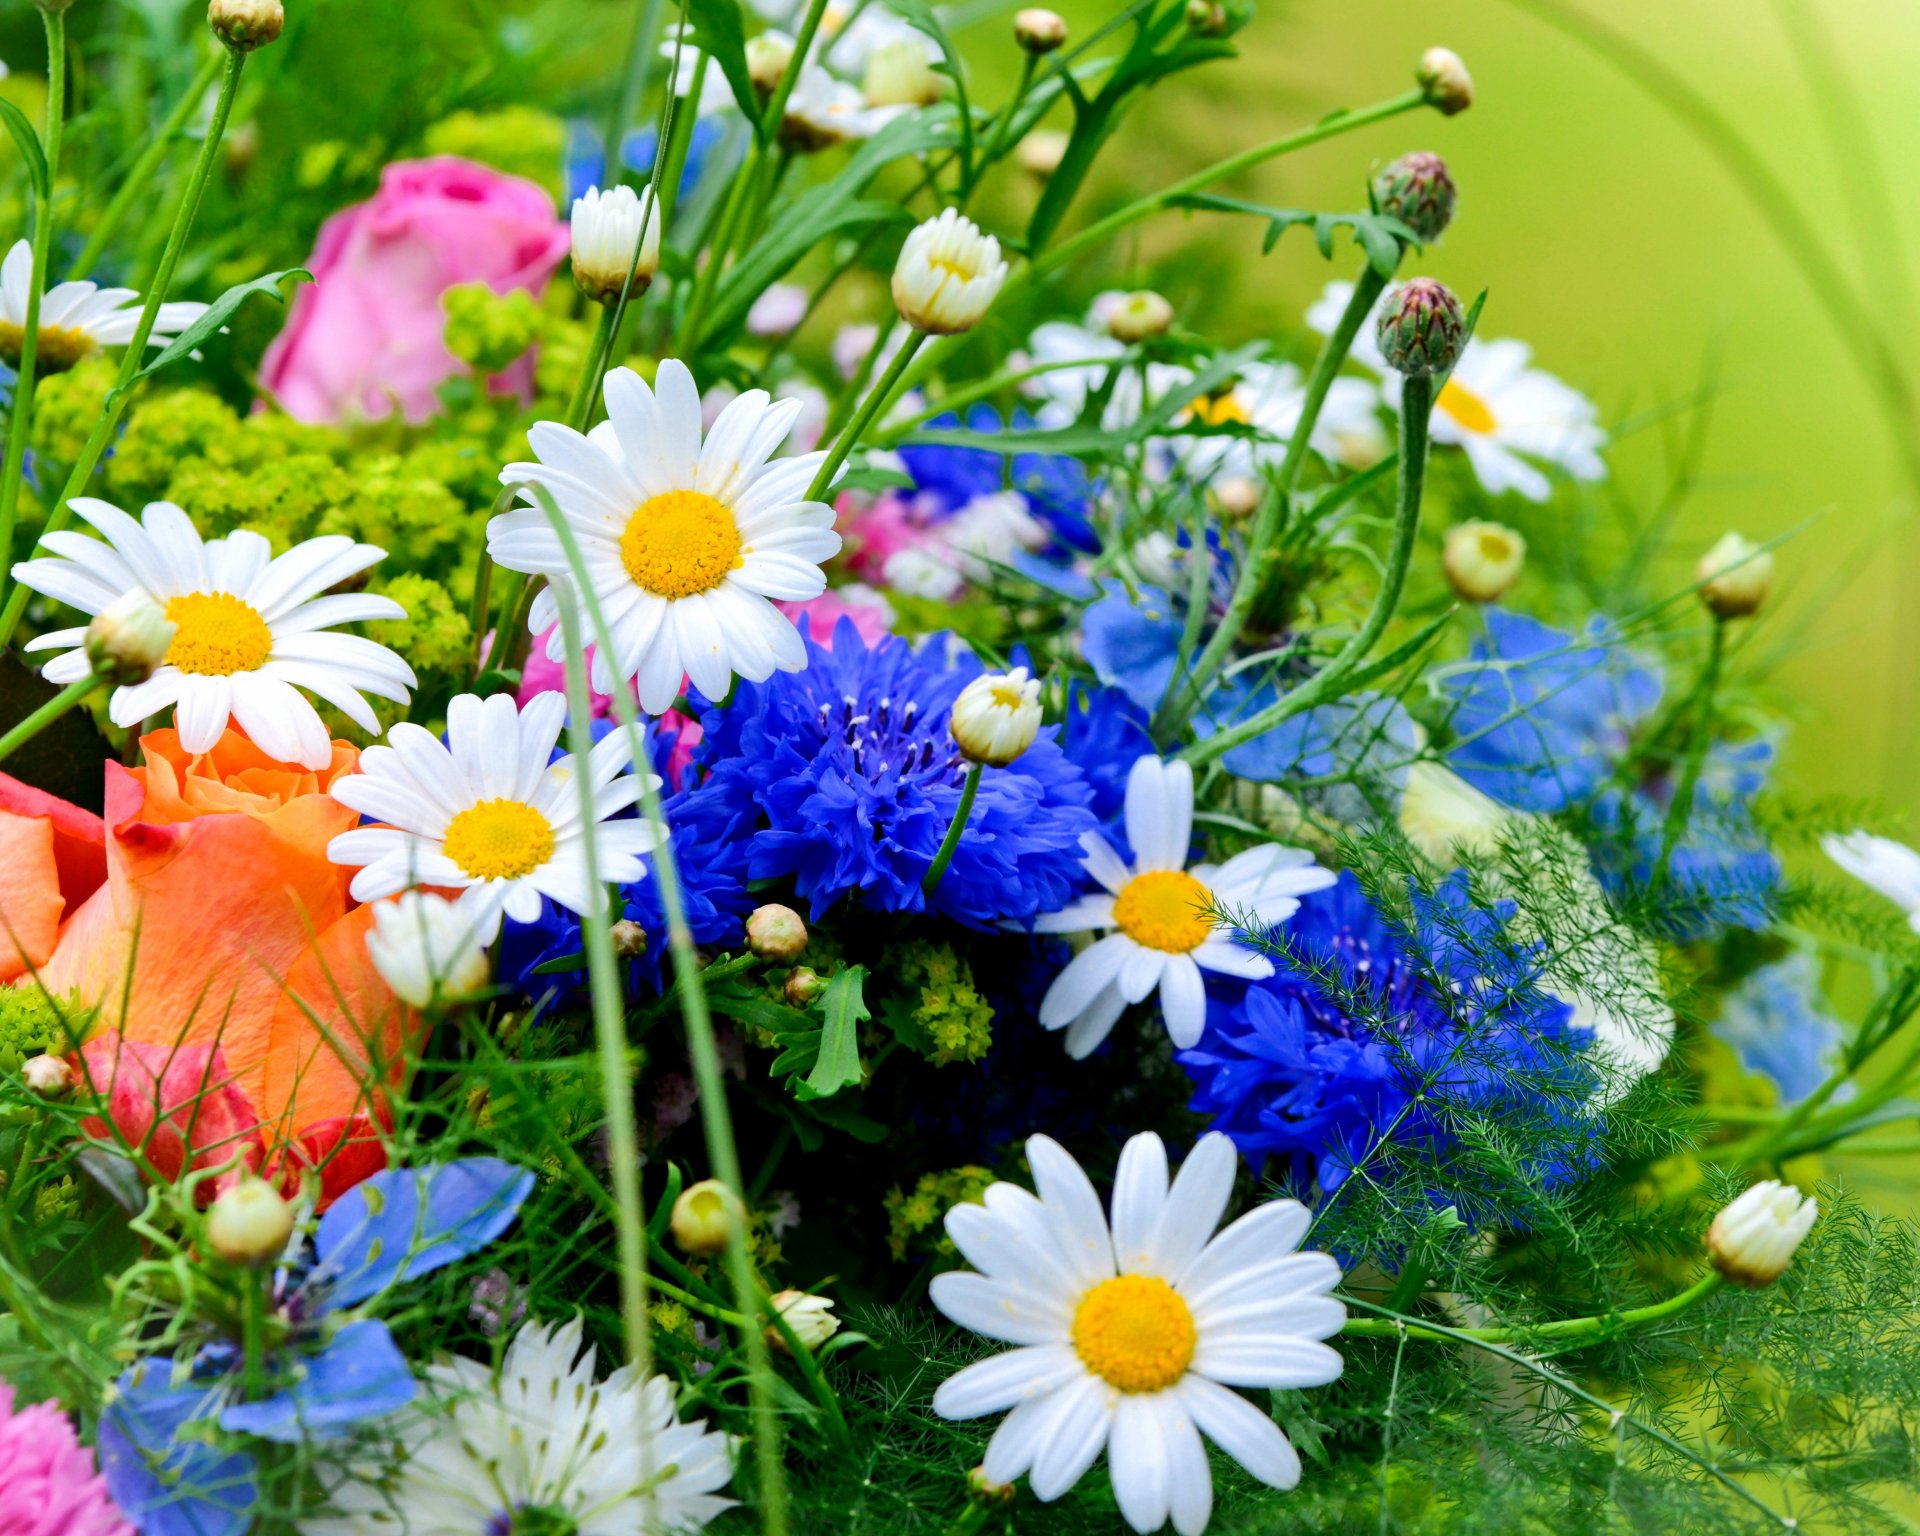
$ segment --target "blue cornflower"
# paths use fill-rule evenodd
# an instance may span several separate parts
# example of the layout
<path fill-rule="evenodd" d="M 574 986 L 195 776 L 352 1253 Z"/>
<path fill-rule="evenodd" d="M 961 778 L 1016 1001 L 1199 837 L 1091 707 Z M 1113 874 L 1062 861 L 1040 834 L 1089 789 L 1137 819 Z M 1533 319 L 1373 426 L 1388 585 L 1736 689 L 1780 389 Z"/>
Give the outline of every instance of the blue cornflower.
<path fill-rule="evenodd" d="M 1824 1083 L 1839 1062 L 1844 1035 L 1840 1024 L 1819 1005 L 1816 967 L 1811 955 L 1801 950 L 1784 959 L 1758 969 L 1726 994 L 1712 1032 L 1735 1051 L 1744 1067 L 1775 1082 L 1781 1105 L 1796 1105 Z M 1848 1083 L 1834 1097 L 1837 1102 L 1851 1096 L 1856 1086 Z"/>
<path fill-rule="evenodd" d="M 1396 802 L 1417 752 L 1417 728 L 1398 698 L 1363 690 L 1288 718 L 1269 730 L 1221 754 L 1222 765 L 1240 778 L 1258 782 L 1279 783 L 1344 778 L 1350 782 L 1306 785 L 1301 792 L 1307 803 L 1342 821 L 1358 823 L 1376 819 L 1383 805 Z M 1279 693 L 1270 681 L 1250 687 L 1237 679 L 1216 691 L 1207 709 L 1196 713 L 1191 726 L 1200 738 L 1255 715 L 1276 702 Z"/>
<path fill-rule="evenodd" d="M 1097 489 L 1081 461 L 1067 455 L 1027 452 L 1007 456 L 987 449 L 908 441 L 898 451 L 919 491 L 937 496 L 949 510 L 958 510 L 971 500 L 1010 489 L 1023 494 L 1033 515 L 1046 524 L 1060 545 L 1085 553 L 1096 553 L 1101 545 L 1091 519 L 1091 507 Z M 993 407 L 981 403 L 970 410 L 965 426 L 975 433 L 996 434 L 1009 430 Z M 961 425 L 957 416 L 948 412 L 925 423 L 924 431 L 951 430 Z M 1030 431 L 1035 423 L 1025 411 L 1014 413 L 1010 431 Z"/>
<path fill-rule="evenodd" d="M 237 1536 L 251 1526 L 256 1495 L 253 1457 L 209 1443 L 212 1428 L 284 1443 L 337 1436 L 413 1401 L 417 1383 L 383 1321 L 368 1316 L 341 1321 L 346 1312 L 393 1286 L 477 1252 L 506 1231 L 533 1187 L 533 1174 L 498 1159 L 474 1158 L 424 1168 L 386 1170 L 353 1187 L 320 1218 L 310 1253 L 275 1274 L 273 1304 L 282 1341 L 267 1362 L 279 1391 L 251 1402 L 241 1396 L 239 1349 L 224 1339 L 202 1349 L 178 1382 L 172 1359 L 142 1358 L 119 1377 L 100 1423 L 99 1448 L 103 1474 L 114 1500 L 147 1536 Z"/>
<path fill-rule="evenodd" d="M 841 619 L 829 650 L 806 636 L 810 664 L 803 670 L 740 686 L 731 705 L 701 710 L 705 736 L 694 761 L 706 777 L 689 796 L 704 824 L 746 850 L 747 873 L 755 880 L 790 877 L 816 915 L 852 893 L 871 911 L 921 911 L 926 906 L 920 887 L 957 809 L 966 768 L 947 729 L 952 705 L 963 687 L 985 669 L 939 635 L 917 649 L 890 635 L 869 649 L 849 620 Z M 1080 837 L 1095 826 L 1086 779 L 1062 751 L 1050 726 L 1013 765 L 985 770 L 964 835 L 934 898 L 934 909 L 973 926 L 1025 920 L 1068 904 L 1082 887 Z"/>
<path fill-rule="evenodd" d="M 587 123 L 575 121 L 569 124 L 564 166 L 568 206 L 592 187 L 605 185 L 607 170 L 603 137 Z M 711 119 L 696 120 L 688 139 L 688 149 L 675 202 L 683 201 L 700 180 L 709 155 L 725 134 L 724 125 Z M 624 170 L 640 176 L 652 171 L 657 151 L 658 133 L 649 127 L 630 130 L 621 140 L 621 160 Z"/>
<path fill-rule="evenodd" d="M 1514 613 L 1492 608 L 1485 613 L 1487 638 L 1474 644 L 1470 663 L 1439 678 L 1440 691 L 1455 704 L 1449 723 L 1457 742 L 1448 756 L 1451 767 L 1472 785 L 1505 804 L 1527 811 L 1555 813 L 1596 794 L 1629 744 L 1632 731 L 1658 705 L 1663 685 L 1660 673 L 1625 648 L 1610 622 L 1596 617 L 1583 639 Z"/>
<path fill-rule="evenodd" d="M 1286 929 L 1287 956 L 1274 955 L 1275 976 L 1210 998 L 1208 1031 L 1197 1046 L 1177 1057 L 1197 1087 L 1191 1108 L 1210 1117 L 1256 1167 L 1271 1155 L 1292 1159 L 1295 1174 L 1328 1192 L 1338 1187 L 1379 1142 L 1431 1149 L 1436 1170 L 1459 1143 L 1452 1122 L 1464 1110 L 1498 1118 L 1510 1109 L 1522 1114 L 1531 1143 L 1520 1151 L 1531 1179 L 1548 1184 L 1563 1181 L 1581 1161 L 1588 1129 L 1577 1122 L 1593 1078 L 1580 1059 L 1589 1033 L 1572 1025 L 1573 1007 L 1542 989 L 1537 946 L 1515 943 L 1505 931 L 1514 905 L 1479 906 L 1471 900 L 1468 873 L 1457 870 L 1429 894 L 1411 886 L 1412 926 L 1391 923 L 1369 902 L 1351 873 L 1327 890 L 1307 895 Z M 1461 1189 L 1435 1190 L 1435 1199 L 1471 1210 L 1476 1201 L 1468 1178 Z M 1540 1135 L 1542 1122 L 1559 1126 L 1565 1136 Z"/>

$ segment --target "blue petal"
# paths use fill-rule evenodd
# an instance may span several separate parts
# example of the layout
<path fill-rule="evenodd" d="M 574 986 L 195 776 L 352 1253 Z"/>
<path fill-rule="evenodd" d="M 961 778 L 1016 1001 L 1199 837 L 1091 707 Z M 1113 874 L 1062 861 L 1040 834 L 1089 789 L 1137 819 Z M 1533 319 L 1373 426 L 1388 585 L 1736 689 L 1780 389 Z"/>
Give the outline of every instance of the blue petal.
<path fill-rule="evenodd" d="M 1136 705 L 1149 711 L 1157 707 L 1173 677 L 1185 624 L 1166 595 L 1154 587 L 1141 585 L 1137 605 L 1117 582 L 1108 582 L 1104 598 L 1085 609 L 1082 622 L 1083 653 L 1102 683 L 1120 688 Z"/>
<path fill-rule="evenodd" d="M 314 1243 L 319 1262 L 313 1280 L 326 1287 L 331 1305 L 350 1306 L 403 1279 L 415 1277 L 486 1247 L 510 1225 L 533 1186 L 533 1175 L 501 1159 L 473 1158 L 429 1167 L 383 1171 L 354 1187 L 321 1218 Z"/>
<path fill-rule="evenodd" d="M 361 1422 L 401 1409 L 414 1399 L 416 1386 L 410 1367 L 395 1344 L 385 1323 L 365 1318 L 341 1329 L 324 1349 L 294 1365 L 297 1378 L 287 1390 L 263 1401 L 230 1405 L 220 1416 L 221 1427 L 285 1443 L 339 1435 Z"/>
<path fill-rule="evenodd" d="M 101 1421 L 98 1438 L 101 1467 L 111 1498 L 145 1536 L 238 1536 L 250 1526 L 257 1497 L 254 1463 L 248 1455 L 223 1453 L 193 1436 L 212 1427 L 213 1397 L 205 1385 L 190 1381 L 176 1389 L 170 1385 L 171 1361 L 151 1359 L 138 1362 L 121 1376 Z M 198 1426 L 182 1439 L 183 1428 Z"/>

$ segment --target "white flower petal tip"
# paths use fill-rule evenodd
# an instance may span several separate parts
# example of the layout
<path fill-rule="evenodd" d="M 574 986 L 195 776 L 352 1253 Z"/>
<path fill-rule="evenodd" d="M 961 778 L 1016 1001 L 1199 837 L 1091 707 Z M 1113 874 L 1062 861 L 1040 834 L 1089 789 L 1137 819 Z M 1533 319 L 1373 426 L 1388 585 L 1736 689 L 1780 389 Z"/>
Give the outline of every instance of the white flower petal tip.
<path fill-rule="evenodd" d="M 1745 1191 L 1720 1212 L 1708 1230 L 1706 1245 L 1714 1268 L 1729 1281 L 1748 1288 L 1767 1287 L 1782 1275 L 1818 1217 L 1817 1201 L 1776 1180 L 1764 1180 Z"/>
<path fill-rule="evenodd" d="M 982 233 L 973 222 L 951 207 L 912 230 L 903 245 L 892 278 L 892 294 L 901 317 L 916 330 L 932 335 L 949 335 L 967 331 L 979 323 L 998 294 L 1008 271 L 997 240 Z"/>

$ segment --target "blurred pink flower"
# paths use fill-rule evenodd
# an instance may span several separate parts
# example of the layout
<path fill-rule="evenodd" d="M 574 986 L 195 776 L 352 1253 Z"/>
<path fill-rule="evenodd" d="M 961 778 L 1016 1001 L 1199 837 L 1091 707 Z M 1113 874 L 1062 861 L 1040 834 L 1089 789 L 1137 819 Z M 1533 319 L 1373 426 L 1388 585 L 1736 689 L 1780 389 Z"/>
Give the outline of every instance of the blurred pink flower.
<path fill-rule="evenodd" d="M 809 633 L 816 643 L 831 650 L 832 632 L 841 617 L 850 618 L 860 637 L 869 647 L 890 632 L 894 613 L 881 594 L 863 585 L 855 584 L 841 589 L 830 588 L 818 597 L 804 602 L 777 602 L 776 607 L 797 624 L 804 615 L 808 620 Z"/>
<path fill-rule="evenodd" d="M 133 1530 L 110 1498 L 90 1451 L 80 1445 L 71 1421 L 51 1403 L 41 1403 L 15 1410 L 12 1387 L 0 1380 L 0 1532 L 0 1536 L 133 1536 Z"/>
<path fill-rule="evenodd" d="M 388 164 L 374 198 L 337 213 L 324 224 L 309 265 L 316 282 L 298 291 L 288 324 L 265 353 L 262 381 L 293 417 L 330 423 L 387 416 L 398 408 L 411 423 L 425 420 L 438 409 L 437 388 L 464 367 L 444 346 L 441 295 L 456 283 L 485 282 L 497 292 L 539 292 L 569 249 L 569 232 L 546 191 L 533 183 L 453 156 Z M 526 357 L 493 381 L 495 387 L 530 393 L 531 359 Z"/>
<path fill-rule="evenodd" d="M 870 499 L 851 493 L 841 495 L 836 503 L 838 528 L 843 536 L 843 558 L 848 569 L 866 582 L 885 582 L 888 562 L 900 552 L 945 548 L 929 512 L 916 500 L 889 491 Z"/>

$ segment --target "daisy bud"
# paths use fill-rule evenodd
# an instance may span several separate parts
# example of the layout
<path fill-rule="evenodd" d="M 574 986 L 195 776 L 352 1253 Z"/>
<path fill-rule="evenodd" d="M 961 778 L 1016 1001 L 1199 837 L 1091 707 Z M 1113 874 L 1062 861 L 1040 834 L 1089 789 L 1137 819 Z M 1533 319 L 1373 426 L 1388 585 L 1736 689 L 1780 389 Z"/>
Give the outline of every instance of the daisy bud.
<path fill-rule="evenodd" d="M 1728 619 L 1750 616 L 1761 607 L 1769 594 L 1774 574 L 1773 556 L 1736 533 L 1730 531 L 1708 550 L 1695 568 L 1701 599 L 1717 618 Z"/>
<path fill-rule="evenodd" d="M 651 187 L 638 194 L 623 184 L 607 189 L 591 188 L 573 203 L 571 217 L 572 268 L 576 286 L 584 295 L 607 305 L 619 301 L 623 291 L 634 297 L 646 291 L 658 269 L 660 232 L 658 211 Z"/>
<path fill-rule="evenodd" d="M 1016 151 L 1015 158 L 1021 169 L 1042 180 L 1046 179 L 1058 170 L 1070 141 L 1070 135 L 1062 129 L 1035 129 L 1022 139 Z"/>
<path fill-rule="evenodd" d="M 969 1503 L 990 1509 L 1003 1508 L 1013 1503 L 1017 1490 L 1013 1484 L 992 1482 L 987 1476 L 984 1465 L 979 1465 L 967 1473 L 967 1498 Z"/>
<path fill-rule="evenodd" d="M 1030 678 L 1026 668 L 1020 667 L 1007 674 L 989 674 L 976 678 L 963 689 L 953 705 L 949 728 L 956 745 L 970 762 L 1002 768 L 1019 758 L 1033 743 L 1042 719 L 1038 680 Z"/>
<path fill-rule="evenodd" d="M 932 105 L 942 97 L 942 80 L 931 67 L 924 48 L 916 41 L 908 39 L 878 48 L 869 58 L 862 80 L 862 89 L 867 105 L 875 108 L 899 106 L 912 107 Z"/>
<path fill-rule="evenodd" d="M 1132 345 L 1166 333 L 1170 329 L 1175 316 L 1171 303 L 1156 292 L 1143 290 L 1125 295 L 1107 311 L 1106 324 L 1109 336 L 1125 344 Z"/>
<path fill-rule="evenodd" d="M 1263 489 L 1258 481 L 1246 476 L 1229 476 L 1215 482 L 1209 492 L 1218 514 L 1224 518 L 1236 520 L 1250 516 L 1258 509 Z"/>
<path fill-rule="evenodd" d="M 682 1249 L 691 1254 L 705 1256 L 719 1253 L 727 1247 L 730 1226 L 729 1212 L 737 1209 L 737 1203 L 728 1188 L 718 1180 L 707 1179 L 687 1187 L 676 1200 L 670 1217 L 670 1227 L 675 1240 Z"/>
<path fill-rule="evenodd" d="M 1391 162 L 1376 175 L 1370 188 L 1374 209 L 1404 222 L 1422 243 L 1431 242 L 1443 233 L 1453 217 L 1457 192 L 1442 158 L 1429 152 L 1412 152 Z"/>
<path fill-rule="evenodd" d="M 1020 10 L 1014 18 L 1014 33 L 1016 41 L 1021 48 L 1032 55 L 1041 56 L 1052 52 L 1063 46 L 1068 36 L 1067 21 L 1057 13 L 1046 9 L 1033 8 Z"/>
<path fill-rule="evenodd" d="M 789 1289 L 774 1294 L 770 1299 L 771 1304 L 801 1344 L 811 1353 L 840 1329 L 840 1320 L 832 1314 L 833 1302 L 828 1298 Z M 770 1324 L 766 1330 L 767 1340 L 773 1347 L 791 1355 L 791 1349 L 782 1333 Z"/>
<path fill-rule="evenodd" d="M 1712 1265 L 1728 1280 L 1748 1288 L 1761 1288 L 1774 1282 L 1784 1273 L 1818 1215 L 1817 1201 L 1776 1180 L 1765 1180 L 1748 1189 L 1717 1215 L 1707 1234 L 1707 1248 Z"/>
<path fill-rule="evenodd" d="M 1463 853 L 1489 857 L 1498 851 L 1500 836 L 1517 816 L 1439 763 L 1422 761 L 1410 766 L 1402 793 L 1398 820 L 1401 830 L 1417 850 L 1442 868 L 1457 867 Z"/>
<path fill-rule="evenodd" d="M 1492 604 L 1513 588 L 1523 571 L 1526 553 L 1525 541 L 1517 531 L 1492 522 L 1468 521 L 1448 530 L 1443 546 L 1442 563 L 1450 587 L 1463 601 Z"/>
<path fill-rule="evenodd" d="M 1381 310 L 1377 328 L 1377 343 L 1389 366 L 1404 375 L 1424 376 L 1448 372 L 1457 360 L 1464 341 L 1465 318 L 1457 300 L 1447 287 L 1434 279 L 1416 278 L 1398 288 Z"/>
<path fill-rule="evenodd" d="M 1228 29 L 1229 19 L 1224 5 L 1217 0 L 1188 0 L 1185 10 L 1185 22 L 1190 33 L 1198 36 L 1215 37 L 1224 35 Z"/>
<path fill-rule="evenodd" d="M 892 279 L 892 293 L 900 315 L 915 329 L 932 335 L 950 335 L 968 331 L 983 318 L 1009 271 L 1001 257 L 999 242 L 951 207 L 914 229 L 903 244 Z"/>
<path fill-rule="evenodd" d="M 208 25 L 226 46 L 238 52 L 247 52 L 275 41 L 283 31 L 285 16 L 281 0 L 211 0 L 208 9 Z"/>
<path fill-rule="evenodd" d="M 249 1175 L 222 1193 L 213 1203 L 207 1215 L 206 1234 L 209 1245 L 223 1261 L 253 1268 L 277 1258 L 284 1250 L 295 1226 L 292 1206 L 264 1179 Z"/>
<path fill-rule="evenodd" d="M 824 994 L 827 982 L 810 967 L 800 966 L 790 972 L 784 985 L 784 997 L 789 1006 L 805 1009 Z"/>
<path fill-rule="evenodd" d="M 1445 115 L 1454 115 L 1469 108 L 1473 99 L 1472 81 L 1464 64 L 1457 54 L 1443 47 L 1432 47 L 1422 55 L 1414 77 L 1425 93 L 1427 102 Z"/>
<path fill-rule="evenodd" d="M 118 687 L 134 686 L 145 681 L 164 662 L 178 627 L 166 617 L 165 611 L 142 590 L 130 590 L 114 600 L 94 617 L 86 630 L 85 649 L 92 670 Z"/>
<path fill-rule="evenodd" d="M 745 43 L 745 53 L 751 85 L 761 97 L 770 97 L 790 67 L 794 42 L 782 32 L 767 31 L 757 35 Z"/>
<path fill-rule="evenodd" d="M 746 923 L 747 942 L 752 953 L 759 958 L 783 964 L 796 960 L 805 952 L 809 938 L 806 923 L 796 911 L 781 904 L 765 904 L 751 912 Z"/>
<path fill-rule="evenodd" d="M 648 938 L 645 928 L 641 924 L 629 919 L 622 919 L 612 925 L 610 932 L 615 955 L 619 959 L 629 961 L 637 960 L 647 952 Z"/>
<path fill-rule="evenodd" d="M 73 1069 L 63 1058 L 44 1054 L 28 1059 L 22 1066 L 22 1078 L 28 1091 L 41 1098 L 50 1099 L 62 1097 L 72 1085 Z"/>
<path fill-rule="evenodd" d="M 371 963 L 399 999 L 415 1009 L 458 1002 L 486 989 L 490 978 L 489 955 L 477 929 L 455 903 L 432 893 L 408 891 L 395 900 L 374 905 L 373 927 L 365 937 Z"/>

